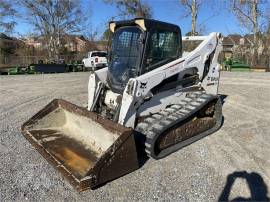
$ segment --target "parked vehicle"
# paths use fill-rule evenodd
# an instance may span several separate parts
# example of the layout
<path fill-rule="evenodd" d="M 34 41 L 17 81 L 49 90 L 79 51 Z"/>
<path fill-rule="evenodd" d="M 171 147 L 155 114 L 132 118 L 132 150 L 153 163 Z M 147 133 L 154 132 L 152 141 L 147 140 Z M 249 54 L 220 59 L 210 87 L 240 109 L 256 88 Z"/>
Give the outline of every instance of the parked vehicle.
<path fill-rule="evenodd" d="M 84 67 L 89 68 L 94 71 L 102 68 L 107 66 L 107 53 L 104 51 L 90 51 L 92 52 L 88 52 L 87 57 L 82 60 L 84 65 Z"/>

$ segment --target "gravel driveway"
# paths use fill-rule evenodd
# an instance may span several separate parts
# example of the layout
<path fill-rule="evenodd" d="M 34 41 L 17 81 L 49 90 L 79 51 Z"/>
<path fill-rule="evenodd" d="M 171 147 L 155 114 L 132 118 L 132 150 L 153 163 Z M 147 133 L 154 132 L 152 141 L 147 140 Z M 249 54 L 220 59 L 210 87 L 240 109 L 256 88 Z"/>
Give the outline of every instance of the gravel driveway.
<path fill-rule="evenodd" d="M 95 190 L 77 193 L 63 178 L 24 138 L 20 133 L 20 125 L 54 98 L 62 98 L 81 106 L 87 102 L 87 87 L 89 73 L 78 73 L 35 75 L 0 76 L 0 201 L 23 201 L 27 200 L 34 201 L 147 201 L 157 200 L 162 201 L 168 200 L 175 201 L 216 201 L 220 199 L 234 199 L 238 197 L 250 198 L 254 200 L 265 199 L 270 196 L 268 189 L 270 185 L 270 73 L 250 73 L 222 72 L 220 84 L 220 93 L 224 99 L 223 111 L 224 115 L 224 124 L 219 131 L 159 161 L 150 159 L 139 170 L 111 182 Z"/>

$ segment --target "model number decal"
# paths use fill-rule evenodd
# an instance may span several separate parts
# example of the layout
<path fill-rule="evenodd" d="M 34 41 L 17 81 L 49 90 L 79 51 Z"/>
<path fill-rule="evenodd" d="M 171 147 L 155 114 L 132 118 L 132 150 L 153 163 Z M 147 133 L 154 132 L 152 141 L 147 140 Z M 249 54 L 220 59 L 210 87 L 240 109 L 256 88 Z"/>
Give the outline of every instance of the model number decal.
<path fill-rule="evenodd" d="M 218 81 L 220 79 L 217 77 L 208 77 L 207 80 L 210 81 Z"/>

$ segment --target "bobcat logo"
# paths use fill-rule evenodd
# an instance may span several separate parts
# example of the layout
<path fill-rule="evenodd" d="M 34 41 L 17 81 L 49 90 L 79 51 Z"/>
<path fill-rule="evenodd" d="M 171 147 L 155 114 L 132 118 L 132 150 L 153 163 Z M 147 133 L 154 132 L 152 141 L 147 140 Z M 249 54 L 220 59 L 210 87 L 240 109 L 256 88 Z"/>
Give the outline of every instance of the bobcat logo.
<path fill-rule="evenodd" d="M 143 83 L 144 82 L 140 82 L 140 88 L 142 89 L 146 89 L 147 82 Z"/>

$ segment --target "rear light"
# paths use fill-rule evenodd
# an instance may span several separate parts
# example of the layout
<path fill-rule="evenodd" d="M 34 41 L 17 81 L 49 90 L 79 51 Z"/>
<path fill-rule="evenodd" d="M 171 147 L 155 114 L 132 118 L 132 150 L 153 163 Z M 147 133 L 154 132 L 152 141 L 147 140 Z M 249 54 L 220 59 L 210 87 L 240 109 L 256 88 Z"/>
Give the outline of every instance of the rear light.
<path fill-rule="evenodd" d="M 98 62 L 98 58 L 95 58 L 95 62 L 97 63 Z"/>

